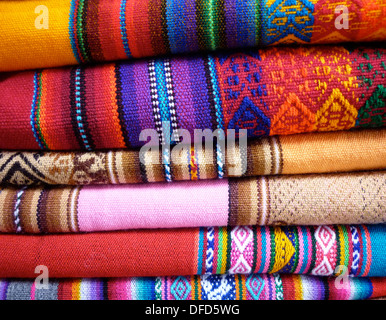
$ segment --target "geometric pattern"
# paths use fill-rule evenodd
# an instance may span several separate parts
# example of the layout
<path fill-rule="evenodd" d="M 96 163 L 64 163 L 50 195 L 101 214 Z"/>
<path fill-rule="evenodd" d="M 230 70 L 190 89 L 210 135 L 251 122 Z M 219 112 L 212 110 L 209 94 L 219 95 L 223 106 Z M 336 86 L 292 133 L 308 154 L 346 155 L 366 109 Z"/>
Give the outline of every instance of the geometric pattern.
<path fill-rule="evenodd" d="M 314 23 L 313 10 L 314 12 L 314 4 L 308 0 L 264 0 L 262 4 L 262 26 L 262 44 L 269 45 L 275 43 L 297 43 L 310 42 L 312 34 L 312 27 Z"/>
<path fill-rule="evenodd" d="M 171 286 L 170 291 L 175 299 L 178 300 L 186 300 L 191 291 L 191 286 L 189 282 L 185 277 L 179 276 L 175 279 L 175 280 Z"/>
<path fill-rule="evenodd" d="M 355 126 L 355 122 L 358 112 L 349 102 L 344 96 L 338 88 L 334 88 L 331 94 L 322 107 L 316 114 L 316 130 L 321 131 L 347 130 Z"/>
<path fill-rule="evenodd" d="M 264 280 L 258 275 L 252 274 L 250 275 L 249 275 L 246 282 L 246 286 L 249 293 L 250 293 L 254 300 L 259 300 L 261 293 L 264 288 L 265 283 Z"/>
<path fill-rule="evenodd" d="M 336 246 L 336 236 L 334 231 L 328 226 L 318 226 L 315 232 L 315 236 L 317 249 L 317 260 L 314 268 L 312 271 L 312 275 L 325 276 L 332 275 L 334 272 L 334 253 Z"/>
<path fill-rule="evenodd" d="M 202 300 L 233 300 L 236 294 L 235 285 L 235 279 L 230 275 L 203 275 L 201 283 L 202 287 Z"/>
<path fill-rule="evenodd" d="M 209 291 L 203 291 L 199 288 L 203 286 L 210 290 L 206 284 L 218 281 L 222 277 L 214 276 L 189 276 L 183 277 L 186 281 L 192 283 L 192 293 L 186 296 L 186 300 L 207 300 L 212 299 L 249 300 L 335 300 L 338 296 L 339 300 L 356 300 L 386 296 L 386 278 L 373 278 L 347 277 L 348 286 L 343 290 L 335 286 L 335 278 L 298 275 L 281 275 L 277 274 L 267 275 L 251 274 L 253 275 L 234 275 L 225 277 L 232 288 L 232 294 L 227 295 L 215 294 L 211 295 Z M 76 279 L 54 279 L 48 283 L 48 288 L 39 288 L 34 286 L 32 279 L 0 279 L 0 300 L 175 300 L 176 298 L 171 292 L 175 277 L 147 277 L 139 278 L 133 277 L 131 278 L 98 278 L 90 279 L 86 278 Z M 235 307 L 223 310 L 237 310 Z"/>
<path fill-rule="evenodd" d="M 251 228 L 247 226 L 236 226 L 231 232 L 232 243 L 235 245 L 232 247 L 231 260 L 231 267 L 229 271 L 230 274 L 247 274 L 251 273 L 250 257 L 253 257 L 253 250 L 252 246 L 253 244 L 253 232 Z"/>
<path fill-rule="evenodd" d="M 372 95 L 365 103 L 358 113 L 358 118 L 356 124 L 357 126 L 365 128 L 374 127 L 386 126 L 386 87 L 382 85 L 378 85 Z"/>
<path fill-rule="evenodd" d="M 277 114 L 274 116 L 271 127 L 271 135 L 289 134 L 293 134 L 297 133 L 313 131 L 315 124 L 315 117 L 313 113 L 303 104 L 295 93 L 290 93 L 288 97 L 284 103 L 280 108 Z"/>

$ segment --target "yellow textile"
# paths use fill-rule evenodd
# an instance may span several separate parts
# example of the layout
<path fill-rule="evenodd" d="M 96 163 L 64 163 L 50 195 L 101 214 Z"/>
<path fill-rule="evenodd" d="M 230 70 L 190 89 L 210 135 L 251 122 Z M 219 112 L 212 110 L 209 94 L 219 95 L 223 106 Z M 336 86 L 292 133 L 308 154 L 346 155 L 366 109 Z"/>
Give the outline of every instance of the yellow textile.
<path fill-rule="evenodd" d="M 77 63 L 72 51 L 69 36 L 69 28 L 70 0 L 41 0 L 37 1 L 0 1 L 0 71 L 20 70 L 24 69 L 50 67 L 61 65 L 71 65 Z M 49 20 L 48 29 L 36 29 L 34 20 L 39 19 L 39 13 L 35 13 L 35 8 L 42 5 L 46 6 L 49 11 Z"/>
<path fill-rule="evenodd" d="M 288 136 L 281 136 L 280 141 L 282 145 L 283 159 L 283 165 L 282 174 L 319 173 L 366 170 L 373 169 L 384 169 L 386 162 L 386 130 L 366 130 L 334 132 L 330 132 L 322 134 L 303 134 Z"/>

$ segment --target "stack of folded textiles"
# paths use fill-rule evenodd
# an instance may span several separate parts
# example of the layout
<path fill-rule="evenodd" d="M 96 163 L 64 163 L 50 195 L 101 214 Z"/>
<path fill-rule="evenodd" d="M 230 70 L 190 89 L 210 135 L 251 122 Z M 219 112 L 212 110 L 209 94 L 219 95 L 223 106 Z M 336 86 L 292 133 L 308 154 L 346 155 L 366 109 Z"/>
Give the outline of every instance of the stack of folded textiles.
<path fill-rule="evenodd" d="M 0 222 L 0 299 L 110 299 L 201 300 L 365 299 L 386 296 L 386 48 L 386 0 L 260 0 L 52 0 L 48 1 L 1 1 L 0 7 Z M 204 128 L 218 134 L 212 147 L 193 135 Z M 48 282 L 38 274 L 49 274 Z"/>

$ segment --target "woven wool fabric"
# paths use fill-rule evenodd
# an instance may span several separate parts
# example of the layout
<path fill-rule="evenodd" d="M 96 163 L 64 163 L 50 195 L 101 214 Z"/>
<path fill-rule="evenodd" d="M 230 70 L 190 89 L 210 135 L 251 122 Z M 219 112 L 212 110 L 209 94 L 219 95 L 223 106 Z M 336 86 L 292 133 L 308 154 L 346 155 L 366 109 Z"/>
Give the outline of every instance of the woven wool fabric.
<path fill-rule="evenodd" d="M 246 129 L 249 137 L 253 137 L 319 131 L 335 131 L 356 128 L 386 126 L 385 80 L 385 50 L 378 48 L 349 50 L 343 47 L 312 46 L 306 47 L 256 49 L 239 53 L 218 53 L 211 55 L 167 58 L 83 67 L 44 70 L 0 75 L 0 90 L 0 149 L 27 150 L 82 150 L 111 149 L 142 146 L 146 142 L 138 140 L 143 129 L 153 129 L 154 139 L 167 142 L 170 130 L 172 140 L 176 129 L 187 129 L 190 133 L 190 141 L 181 140 L 186 143 L 192 143 L 195 129 L 234 129 L 237 133 L 241 129 Z M 218 147 L 218 157 L 224 151 Z"/>
<path fill-rule="evenodd" d="M 149 150 L 141 157 L 140 151 L 130 150 L 91 152 L 0 152 L 0 185 L 17 185 L 21 186 L 41 184 L 58 185 L 119 184 L 169 181 L 211 179 L 224 177 L 233 177 L 282 174 L 324 173 L 329 172 L 386 169 L 386 129 L 370 129 L 368 130 L 301 134 L 257 139 L 248 142 L 246 149 L 237 143 L 233 146 L 228 146 L 225 153 L 225 161 L 219 163 L 215 152 L 211 152 L 204 148 L 195 148 L 193 144 L 178 150 L 172 149 L 170 165 L 162 162 L 162 150 Z"/>
<path fill-rule="evenodd" d="M 168 184 L 104 186 L 66 187 L 4 188 L 0 189 L 0 232 L 11 233 L 56 233 L 119 230 L 142 228 L 167 228 L 238 225 L 301 225 L 377 223 L 386 223 L 386 171 L 381 171 L 339 174 L 259 177 L 245 179 L 213 180 L 195 182 L 179 182 Z"/>
<path fill-rule="evenodd" d="M 49 279 L 48 288 L 41 288 L 35 284 L 33 280 L 9 279 L 0 279 L 0 300 L 355 300 L 377 298 L 386 295 L 386 278 L 356 278 L 348 277 L 346 282 L 337 282 L 337 278 L 329 277 L 320 277 L 300 275 L 282 275 L 278 274 L 268 275 L 250 274 L 252 275 L 219 275 L 191 276 L 124 278 L 118 278 Z"/>
<path fill-rule="evenodd" d="M 115 60 L 171 53 L 178 53 L 239 47 L 245 47 L 286 43 L 330 43 L 352 41 L 373 41 L 386 39 L 386 3 L 382 0 L 257 0 L 132 0 L 41 0 L 37 1 L 0 1 L 0 41 L 2 45 L 0 49 L 0 71 L 59 66 L 97 61 Z M 342 24 L 338 16 L 343 12 L 335 7 L 346 6 L 348 13 L 348 28 L 337 28 L 335 22 Z"/>
<path fill-rule="evenodd" d="M 75 278 L 92 277 L 172 276 L 185 275 L 275 273 L 308 274 L 319 276 L 326 276 L 343 274 L 361 277 L 386 276 L 386 257 L 385 253 L 386 233 L 386 225 L 358 225 L 267 227 L 252 227 L 246 226 L 230 228 L 194 228 L 142 230 L 119 232 L 35 236 L 31 235 L 0 235 L 0 278 L 35 278 L 35 267 L 41 265 L 48 267 L 50 277 L 54 278 L 71 277 Z"/>

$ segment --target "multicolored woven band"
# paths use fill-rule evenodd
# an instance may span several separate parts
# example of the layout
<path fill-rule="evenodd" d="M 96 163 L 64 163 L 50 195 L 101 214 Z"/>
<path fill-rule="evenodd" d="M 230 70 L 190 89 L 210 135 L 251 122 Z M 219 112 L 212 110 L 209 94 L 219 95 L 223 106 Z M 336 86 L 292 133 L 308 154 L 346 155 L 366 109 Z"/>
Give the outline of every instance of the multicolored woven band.
<path fill-rule="evenodd" d="M 365 129 L 356 131 L 345 131 L 313 133 L 264 138 L 248 141 L 247 147 L 237 144 L 228 147 L 224 153 L 224 159 L 219 162 L 215 152 L 204 148 L 195 148 L 194 144 L 185 146 L 177 151 L 172 149 L 169 165 L 163 161 L 161 148 L 146 151 L 142 154 L 135 150 L 116 150 L 96 152 L 14 152 L 0 151 L 0 185 L 9 185 L 22 186 L 42 184 L 55 185 L 118 184 L 189 180 L 201 180 L 228 177 L 238 177 L 281 174 L 327 173 L 331 172 L 386 169 L 386 129 Z"/>
<path fill-rule="evenodd" d="M 145 141 L 139 141 L 143 129 L 153 129 L 153 144 L 175 138 L 174 133 L 176 129 L 186 129 L 190 133 L 188 142 L 183 137 L 182 142 L 192 143 L 195 129 L 227 130 L 234 129 L 238 134 L 240 129 L 246 129 L 249 137 L 280 135 L 317 131 L 336 131 L 357 128 L 382 127 L 386 125 L 386 79 L 385 50 L 380 48 L 349 50 L 343 47 L 312 46 L 302 47 L 257 49 L 236 53 L 217 53 L 212 55 L 166 58 L 94 66 L 45 70 L 1 75 L 0 88 L 0 150 L 83 150 L 112 149 L 143 146 L 150 137 L 144 134 Z M 221 157 L 222 148 L 217 149 Z"/>
<path fill-rule="evenodd" d="M 37 1 L 0 1 L 1 36 L 0 59 L 0 71 L 20 70 L 34 68 L 50 67 L 99 61 L 107 61 L 172 53 L 179 53 L 230 48 L 289 43 L 340 43 L 348 41 L 386 41 L 386 5 L 383 0 L 202 0 L 41 0 Z"/>
<path fill-rule="evenodd" d="M 255 225 L 303 225 L 377 223 L 386 223 L 386 172 L 382 171 L 337 174 L 259 177 L 246 179 L 214 180 L 195 182 L 178 182 L 171 184 L 136 185 L 67 187 L 7 188 L 0 188 L 0 232 L 13 233 L 63 233 L 120 230 L 144 228 L 176 228 L 185 227 Z"/>
<path fill-rule="evenodd" d="M 278 274 L 268 275 L 250 274 L 252 275 L 219 275 L 127 278 L 119 278 L 49 279 L 48 288 L 42 288 L 32 280 L 0 279 L 0 300 L 357 300 L 381 297 L 386 295 L 386 278 L 356 278 L 348 277 L 345 281 L 337 282 L 337 278 L 299 275 L 282 275 Z"/>
<path fill-rule="evenodd" d="M 309 274 L 317 276 L 346 275 L 365 277 L 378 276 L 386 276 L 386 255 L 384 254 L 386 237 L 386 225 L 357 225 L 266 227 L 239 226 L 232 228 L 183 228 L 177 229 L 137 230 L 120 232 L 53 235 L 0 235 L 0 254 L 5 258 L 0 259 L 0 278 L 35 278 L 35 268 L 40 265 L 48 267 L 50 277 L 57 278 L 163 276 L 222 274 L 278 273 Z"/>

